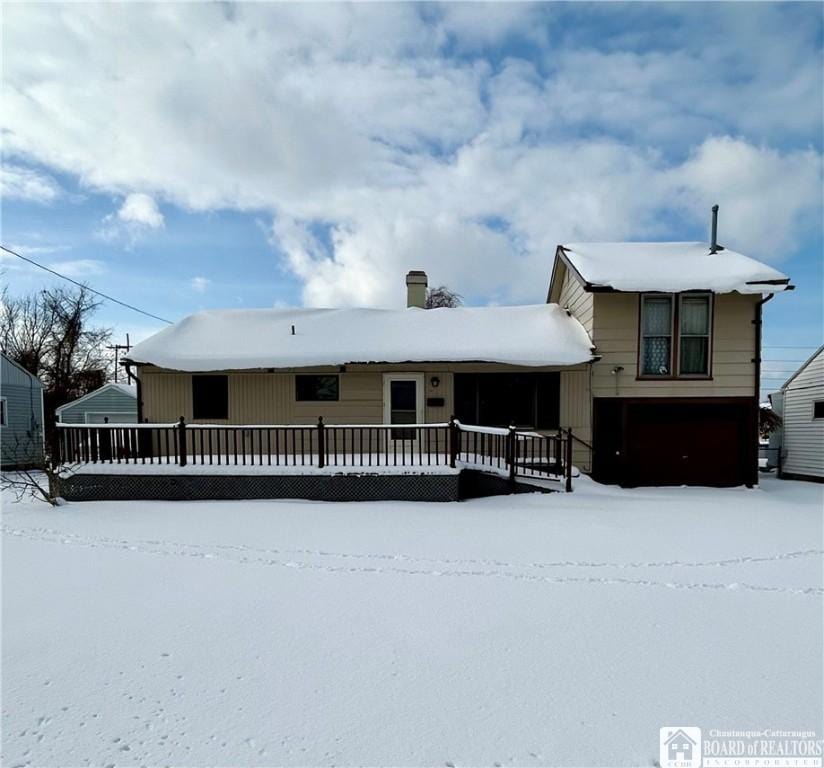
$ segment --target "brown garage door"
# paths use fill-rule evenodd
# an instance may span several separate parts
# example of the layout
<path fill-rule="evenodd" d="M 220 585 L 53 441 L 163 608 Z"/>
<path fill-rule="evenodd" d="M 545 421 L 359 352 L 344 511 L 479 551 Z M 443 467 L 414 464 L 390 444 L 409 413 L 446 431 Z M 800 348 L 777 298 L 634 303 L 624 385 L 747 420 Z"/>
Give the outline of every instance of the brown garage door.
<path fill-rule="evenodd" d="M 755 483 L 755 418 L 754 400 L 742 398 L 691 401 L 678 399 L 662 401 L 615 399 L 600 399 L 596 401 L 595 426 L 595 453 L 594 472 L 596 479 L 628 485 L 694 485 L 729 486 Z"/>

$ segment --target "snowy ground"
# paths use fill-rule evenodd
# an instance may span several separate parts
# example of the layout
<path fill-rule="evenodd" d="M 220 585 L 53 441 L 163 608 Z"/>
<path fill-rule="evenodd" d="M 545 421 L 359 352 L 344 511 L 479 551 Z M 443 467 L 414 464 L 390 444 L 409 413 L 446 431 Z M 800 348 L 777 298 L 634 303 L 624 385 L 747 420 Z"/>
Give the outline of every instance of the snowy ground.
<path fill-rule="evenodd" d="M 581 479 L 573 494 L 515 496 L 451 504 L 333 504 L 293 502 L 79 503 L 53 509 L 39 503 L 3 503 L 3 765 L 652 765 L 657 759 L 660 726 L 697 725 L 706 728 L 822 728 L 822 485 L 766 480 L 759 490 L 657 489 L 626 491 L 603 488 Z"/>

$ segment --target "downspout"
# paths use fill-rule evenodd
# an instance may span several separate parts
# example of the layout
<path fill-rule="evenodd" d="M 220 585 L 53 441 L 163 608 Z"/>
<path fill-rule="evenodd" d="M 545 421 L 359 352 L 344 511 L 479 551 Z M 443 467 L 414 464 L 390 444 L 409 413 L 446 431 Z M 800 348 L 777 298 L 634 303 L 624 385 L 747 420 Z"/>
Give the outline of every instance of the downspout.
<path fill-rule="evenodd" d="M 762 328 L 763 324 L 763 305 L 773 298 L 775 294 L 771 293 L 757 302 L 756 307 L 755 319 L 754 321 L 756 334 L 755 343 L 755 358 L 752 360 L 755 365 L 755 395 L 757 403 L 760 404 L 760 387 L 761 361 Z"/>
<path fill-rule="evenodd" d="M 143 423 L 142 383 L 139 376 L 131 373 L 131 363 L 125 362 L 124 360 L 124 366 L 127 372 L 127 378 L 130 383 L 133 379 L 136 385 L 137 413 L 137 423 Z"/>
<path fill-rule="evenodd" d="M 755 432 L 754 451 L 755 457 L 753 461 L 754 467 L 753 485 L 757 484 L 758 476 L 758 465 L 760 432 L 759 428 L 760 418 L 760 390 L 762 333 L 763 319 L 763 306 L 776 295 L 771 293 L 756 302 L 755 317 L 754 321 L 755 327 L 755 357 L 753 358 L 754 368 L 755 412 Z"/>

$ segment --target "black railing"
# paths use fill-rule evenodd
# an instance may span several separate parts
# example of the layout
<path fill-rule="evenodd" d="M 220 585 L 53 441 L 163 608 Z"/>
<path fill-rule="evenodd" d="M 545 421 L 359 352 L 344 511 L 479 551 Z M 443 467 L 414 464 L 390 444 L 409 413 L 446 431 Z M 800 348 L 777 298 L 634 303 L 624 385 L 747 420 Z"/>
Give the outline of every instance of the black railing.
<path fill-rule="evenodd" d="M 447 423 L 398 425 L 374 424 L 328 425 L 320 417 L 315 425 L 249 425 L 187 424 L 182 417 L 176 424 L 133 424 L 57 425 L 58 464 L 65 465 L 88 463 L 195 466 L 340 468 L 419 467 L 468 467 L 495 471 L 514 479 L 518 477 L 564 479 L 567 490 L 571 490 L 571 457 L 572 437 L 570 431 L 547 435 L 514 428 L 494 428 L 465 425 L 454 419 Z"/>

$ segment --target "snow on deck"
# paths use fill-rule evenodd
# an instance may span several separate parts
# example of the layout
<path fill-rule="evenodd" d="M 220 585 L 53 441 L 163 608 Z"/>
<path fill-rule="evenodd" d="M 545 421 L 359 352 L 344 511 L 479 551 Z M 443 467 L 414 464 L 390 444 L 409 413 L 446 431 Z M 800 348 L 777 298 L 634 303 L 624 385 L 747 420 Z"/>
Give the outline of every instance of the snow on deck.
<path fill-rule="evenodd" d="M 444 308 L 428 310 L 414 308 L 399 310 L 373 309 L 262 309 L 205 311 L 188 317 L 135 346 L 129 355 L 131 361 L 184 371 L 325 366 L 375 362 L 491 362 L 527 366 L 574 365 L 592 360 L 592 342 L 581 324 L 554 303 L 529 306 Z"/>
<path fill-rule="evenodd" d="M 176 463 L 175 457 L 155 457 L 153 462 L 140 463 L 114 462 L 86 462 L 67 466 L 61 472 L 61 477 L 67 478 L 77 474 L 87 475 L 198 476 L 239 476 L 372 475 L 424 475 L 435 474 L 444 475 L 457 474 L 460 469 L 449 467 L 448 459 L 441 457 L 438 465 L 433 459 L 428 465 L 426 456 L 405 456 L 406 464 L 393 464 L 392 454 L 386 454 L 371 454 L 357 455 L 357 461 L 353 463 L 350 455 L 339 454 L 336 463 L 334 455 L 328 457 L 329 463 L 323 467 L 317 466 L 317 455 L 306 454 L 303 465 L 298 455 L 297 464 L 291 464 L 293 456 L 280 456 L 281 463 L 277 463 L 273 455 L 273 464 L 261 463 L 258 455 L 237 456 L 237 464 L 233 455 L 228 463 L 223 455 L 219 464 L 217 455 L 213 456 L 211 463 L 208 455 L 182 466 Z"/>
<path fill-rule="evenodd" d="M 690 723 L 706 729 L 780 728 L 821 731 L 822 713 L 822 513 L 824 486 L 766 479 L 760 489 L 614 489 L 579 479 L 575 493 L 488 498 L 452 504 L 267 502 L 92 502 L 53 507 L 3 500 L 3 765 L 357 765 L 650 766 L 658 759 L 660 727 Z"/>
<path fill-rule="evenodd" d="M 575 243 L 562 246 L 566 257 L 585 281 L 593 286 L 608 287 L 621 291 L 634 292 L 654 291 L 675 292 L 694 290 L 706 290 L 721 293 L 734 292 L 752 294 L 784 291 L 788 280 L 787 276 L 775 269 L 754 259 L 727 249 L 711 254 L 709 244 L 700 242 L 605 242 L 601 243 Z M 785 284 L 771 284 L 781 280 Z"/>

